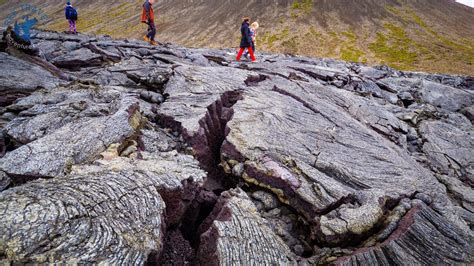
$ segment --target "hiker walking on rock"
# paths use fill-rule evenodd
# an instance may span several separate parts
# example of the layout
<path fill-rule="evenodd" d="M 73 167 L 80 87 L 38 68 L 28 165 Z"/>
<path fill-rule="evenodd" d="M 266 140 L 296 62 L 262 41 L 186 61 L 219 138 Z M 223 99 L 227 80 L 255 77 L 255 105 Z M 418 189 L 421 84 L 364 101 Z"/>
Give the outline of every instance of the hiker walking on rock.
<path fill-rule="evenodd" d="M 67 1 L 67 4 L 65 8 L 65 16 L 69 23 L 69 32 L 73 34 L 77 34 L 76 22 L 78 19 L 78 13 L 76 9 L 72 6 L 70 1 Z"/>
<path fill-rule="evenodd" d="M 237 61 L 240 61 L 242 55 L 245 50 L 246 49 L 247 49 L 250 55 L 252 62 L 256 62 L 256 60 L 252 47 L 252 41 L 249 24 L 250 18 L 246 17 L 245 17 L 242 24 L 241 29 L 241 34 L 242 36 L 240 45 L 240 49 L 236 58 Z"/>
<path fill-rule="evenodd" d="M 143 5 L 143 10 L 141 20 L 141 22 L 147 24 L 148 26 L 147 34 L 144 36 L 144 40 L 148 42 L 153 45 L 157 45 L 157 44 L 154 39 L 156 34 L 156 29 L 154 19 L 153 3 L 156 1 L 152 0 L 146 0 L 146 1 Z"/>
<path fill-rule="evenodd" d="M 250 26 L 250 34 L 252 41 L 252 49 L 255 55 L 256 49 L 256 42 L 257 30 L 259 27 L 259 23 L 257 22 L 253 22 Z M 246 51 L 244 55 L 244 57 L 248 58 L 249 51 Z"/>

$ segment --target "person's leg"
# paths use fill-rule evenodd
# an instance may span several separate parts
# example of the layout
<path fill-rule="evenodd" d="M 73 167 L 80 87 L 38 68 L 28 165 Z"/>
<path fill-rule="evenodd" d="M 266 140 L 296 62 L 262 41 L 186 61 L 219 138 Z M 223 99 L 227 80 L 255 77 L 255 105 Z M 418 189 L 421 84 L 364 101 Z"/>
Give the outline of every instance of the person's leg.
<path fill-rule="evenodd" d="M 244 58 L 245 56 L 248 60 L 249 50 L 246 50 L 244 54 Z M 252 48 L 255 55 L 255 46 L 253 42 L 252 41 L 251 50 Z"/>
<path fill-rule="evenodd" d="M 150 37 L 149 39 L 150 31 L 150 26 L 148 22 L 147 25 L 147 30 L 145 35 L 144 38 L 145 41 L 150 42 Z"/>
<path fill-rule="evenodd" d="M 147 24 L 148 26 L 146 36 L 146 38 L 147 36 L 149 40 L 150 37 L 151 27 L 149 23 Z"/>
<path fill-rule="evenodd" d="M 73 31 L 73 21 L 72 20 L 68 20 L 69 24 L 69 32 L 72 33 Z"/>
<path fill-rule="evenodd" d="M 154 41 L 155 39 L 156 32 L 156 28 L 154 22 L 151 22 L 150 25 L 150 33 L 149 37 L 151 41 Z"/>
<path fill-rule="evenodd" d="M 256 59 L 254 55 L 254 53 L 252 47 L 248 47 L 249 53 L 252 61 L 256 61 Z"/>
<path fill-rule="evenodd" d="M 236 60 L 239 61 L 240 61 L 242 55 L 245 49 L 246 48 L 240 48 L 240 49 L 237 55 Z"/>
<path fill-rule="evenodd" d="M 77 31 L 76 22 L 74 19 L 73 24 L 73 33 L 76 34 L 77 34 Z"/>

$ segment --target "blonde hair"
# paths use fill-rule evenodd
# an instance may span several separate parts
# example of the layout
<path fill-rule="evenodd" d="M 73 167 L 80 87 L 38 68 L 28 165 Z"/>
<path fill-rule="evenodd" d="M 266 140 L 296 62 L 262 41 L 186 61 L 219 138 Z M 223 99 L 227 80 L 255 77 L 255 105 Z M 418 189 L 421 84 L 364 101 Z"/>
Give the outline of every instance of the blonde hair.
<path fill-rule="evenodd" d="M 257 22 L 253 22 L 250 27 L 256 30 L 257 29 L 259 28 L 259 23 Z"/>

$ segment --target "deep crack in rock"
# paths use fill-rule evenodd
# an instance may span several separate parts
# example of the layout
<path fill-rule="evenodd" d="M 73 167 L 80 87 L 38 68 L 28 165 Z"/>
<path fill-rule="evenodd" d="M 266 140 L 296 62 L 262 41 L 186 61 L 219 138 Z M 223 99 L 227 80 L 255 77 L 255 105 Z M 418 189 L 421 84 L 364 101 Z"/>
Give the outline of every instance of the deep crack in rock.
<path fill-rule="evenodd" d="M 472 77 L 403 72 L 384 67 L 373 67 L 327 59 L 262 54 L 258 64 L 233 63 L 228 50 L 191 49 L 168 45 L 153 47 L 139 41 L 35 31 L 33 41 L 38 46 L 42 59 L 9 49 L 0 54 L 6 72 L 0 75 L 0 123 L 2 127 L 0 170 L 0 238 L 0 263 L 121 263 L 154 265 L 297 264 L 472 264 L 472 230 L 474 222 L 474 199 L 472 195 Z M 18 79 L 30 75 L 32 79 Z"/>

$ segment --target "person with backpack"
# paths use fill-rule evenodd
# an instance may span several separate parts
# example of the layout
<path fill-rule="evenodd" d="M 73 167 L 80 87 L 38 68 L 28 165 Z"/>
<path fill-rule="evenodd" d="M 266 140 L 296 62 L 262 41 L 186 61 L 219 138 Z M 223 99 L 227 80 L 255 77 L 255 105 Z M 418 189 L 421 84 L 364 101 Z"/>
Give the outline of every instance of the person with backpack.
<path fill-rule="evenodd" d="M 69 32 L 73 34 L 77 34 L 76 22 L 78 19 L 78 13 L 76 9 L 72 6 L 70 1 L 67 1 L 67 4 L 65 10 L 65 16 L 69 23 Z"/>
<path fill-rule="evenodd" d="M 250 18 L 244 16 L 243 21 L 243 22 L 241 26 L 241 33 L 242 37 L 241 38 L 240 49 L 235 60 L 240 61 L 242 55 L 246 48 L 248 50 L 251 58 L 252 62 L 257 62 L 253 52 L 252 45 L 252 40 L 250 32 L 250 28 L 249 24 Z"/>
<path fill-rule="evenodd" d="M 257 30 L 259 27 L 259 23 L 257 22 L 253 22 L 250 26 L 250 34 L 252 42 L 252 49 L 255 55 L 256 49 L 256 44 Z M 249 51 L 246 51 L 244 55 L 244 57 L 248 58 Z"/>
<path fill-rule="evenodd" d="M 143 9 L 142 13 L 141 22 L 147 24 L 148 26 L 147 34 L 143 37 L 145 41 L 149 42 L 152 45 L 157 45 L 157 44 L 154 39 L 156 34 L 156 30 L 155 23 L 153 7 L 154 0 L 146 0 L 144 4 L 143 5 Z"/>

